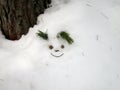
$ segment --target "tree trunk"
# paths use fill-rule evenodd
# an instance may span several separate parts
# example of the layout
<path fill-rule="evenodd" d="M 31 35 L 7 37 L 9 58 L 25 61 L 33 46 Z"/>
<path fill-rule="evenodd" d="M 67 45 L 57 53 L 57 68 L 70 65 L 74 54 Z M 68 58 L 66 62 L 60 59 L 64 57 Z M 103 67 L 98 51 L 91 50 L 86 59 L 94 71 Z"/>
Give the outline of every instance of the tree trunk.
<path fill-rule="evenodd" d="M 6 38 L 12 40 L 16 40 L 20 39 L 20 38 L 23 34 L 27 34 L 29 28 L 36 24 L 37 16 L 40 14 L 44 13 L 44 11 L 51 2 L 51 0 L 0 0 L 0 25 L 2 33 L 4 34 Z"/>

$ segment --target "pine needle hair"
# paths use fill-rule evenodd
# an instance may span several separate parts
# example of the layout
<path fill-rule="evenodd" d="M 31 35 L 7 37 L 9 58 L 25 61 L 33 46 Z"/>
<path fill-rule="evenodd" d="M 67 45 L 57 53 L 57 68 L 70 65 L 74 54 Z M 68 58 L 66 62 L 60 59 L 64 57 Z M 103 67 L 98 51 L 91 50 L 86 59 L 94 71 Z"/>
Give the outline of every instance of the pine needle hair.
<path fill-rule="evenodd" d="M 67 44 L 72 44 L 74 41 L 70 35 L 70 34 L 65 31 L 62 31 L 57 34 L 57 38 L 61 38 L 66 41 L 69 43 Z M 48 34 L 39 30 L 37 34 L 37 36 L 38 36 L 43 39 L 46 40 L 50 39 L 48 38 Z"/>
<path fill-rule="evenodd" d="M 38 31 L 37 35 L 41 38 L 45 40 L 48 40 L 48 34 L 44 32 L 40 31 Z"/>
<path fill-rule="evenodd" d="M 75 41 L 71 38 L 73 37 L 70 37 L 69 33 L 66 32 L 66 31 L 62 31 L 57 34 L 57 38 L 61 38 L 65 40 L 70 44 L 71 44 Z"/>

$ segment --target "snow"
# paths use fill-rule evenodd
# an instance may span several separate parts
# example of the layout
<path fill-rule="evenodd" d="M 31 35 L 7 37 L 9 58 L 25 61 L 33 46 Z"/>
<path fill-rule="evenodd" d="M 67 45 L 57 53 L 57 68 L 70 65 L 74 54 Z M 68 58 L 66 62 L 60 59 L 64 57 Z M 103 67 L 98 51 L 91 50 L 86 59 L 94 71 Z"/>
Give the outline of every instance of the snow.
<path fill-rule="evenodd" d="M 53 0 L 52 7 L 46 10 L 45 14 L 38 16 L 37 26 L 31 27 L 28 34 L 17 41 L 6 40 L 2 34 L 2 32 L 0 36 L 0 90 L 81 90 L 120 90 L 120 31 L 120 17 L 119 19 L 120 11 L 120 0 Z M 74 40 L 74 44 L 70 45 L 64 40 L 55 38 L 60 31 L 67 31 Z M 36 33 L 40 30 L 47 33 L 49 37 L 48 41 L 38 37 Z M 55 52 L 52 51 L 57 49 L 60 50 L 64 55 L 60 57 L 55 57 L 50 54 Z M 52 50 L 48 49 L 49 45 L 53 45 L 54 49 Z M 60 48 L 61 45 L 65 45 L 65 48 L 63 49 Z"/>

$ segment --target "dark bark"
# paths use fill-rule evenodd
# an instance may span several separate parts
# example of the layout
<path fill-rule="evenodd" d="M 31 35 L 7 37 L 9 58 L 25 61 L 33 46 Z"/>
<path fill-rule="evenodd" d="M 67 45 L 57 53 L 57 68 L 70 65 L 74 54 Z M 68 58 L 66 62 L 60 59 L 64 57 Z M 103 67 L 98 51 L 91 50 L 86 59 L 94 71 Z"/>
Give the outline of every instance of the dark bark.
<path fill-rule="evenodd" d="M 20 39 L 20 38 L 23 34 L 27 34 L 29 28 L 36 24 L 37 16 L 40 14 L 44 13 L 44 11 L 48 6 L 51 2 L 51 0 L 0 0 L 0 25 L 2 33 L 4 34 L 6 38 L 12 40 L 16 40 Z"/>

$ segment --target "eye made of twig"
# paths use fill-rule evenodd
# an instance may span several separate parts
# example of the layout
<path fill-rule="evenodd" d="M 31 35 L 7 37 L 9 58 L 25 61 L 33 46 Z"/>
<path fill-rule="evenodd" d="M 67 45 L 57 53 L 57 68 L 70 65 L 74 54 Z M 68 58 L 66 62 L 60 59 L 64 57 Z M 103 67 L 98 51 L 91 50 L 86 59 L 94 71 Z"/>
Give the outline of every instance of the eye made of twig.
<path fill-rule="evenodd" d="M 61 45 L 61 48 L 64 49 L 66 47 L 63 45 Z"/>
<path fill-rule="evenodd" d="M 51 49 L 55 48 L 51 45 L 49 45 L 49 49 L 53 50 Z"/>

